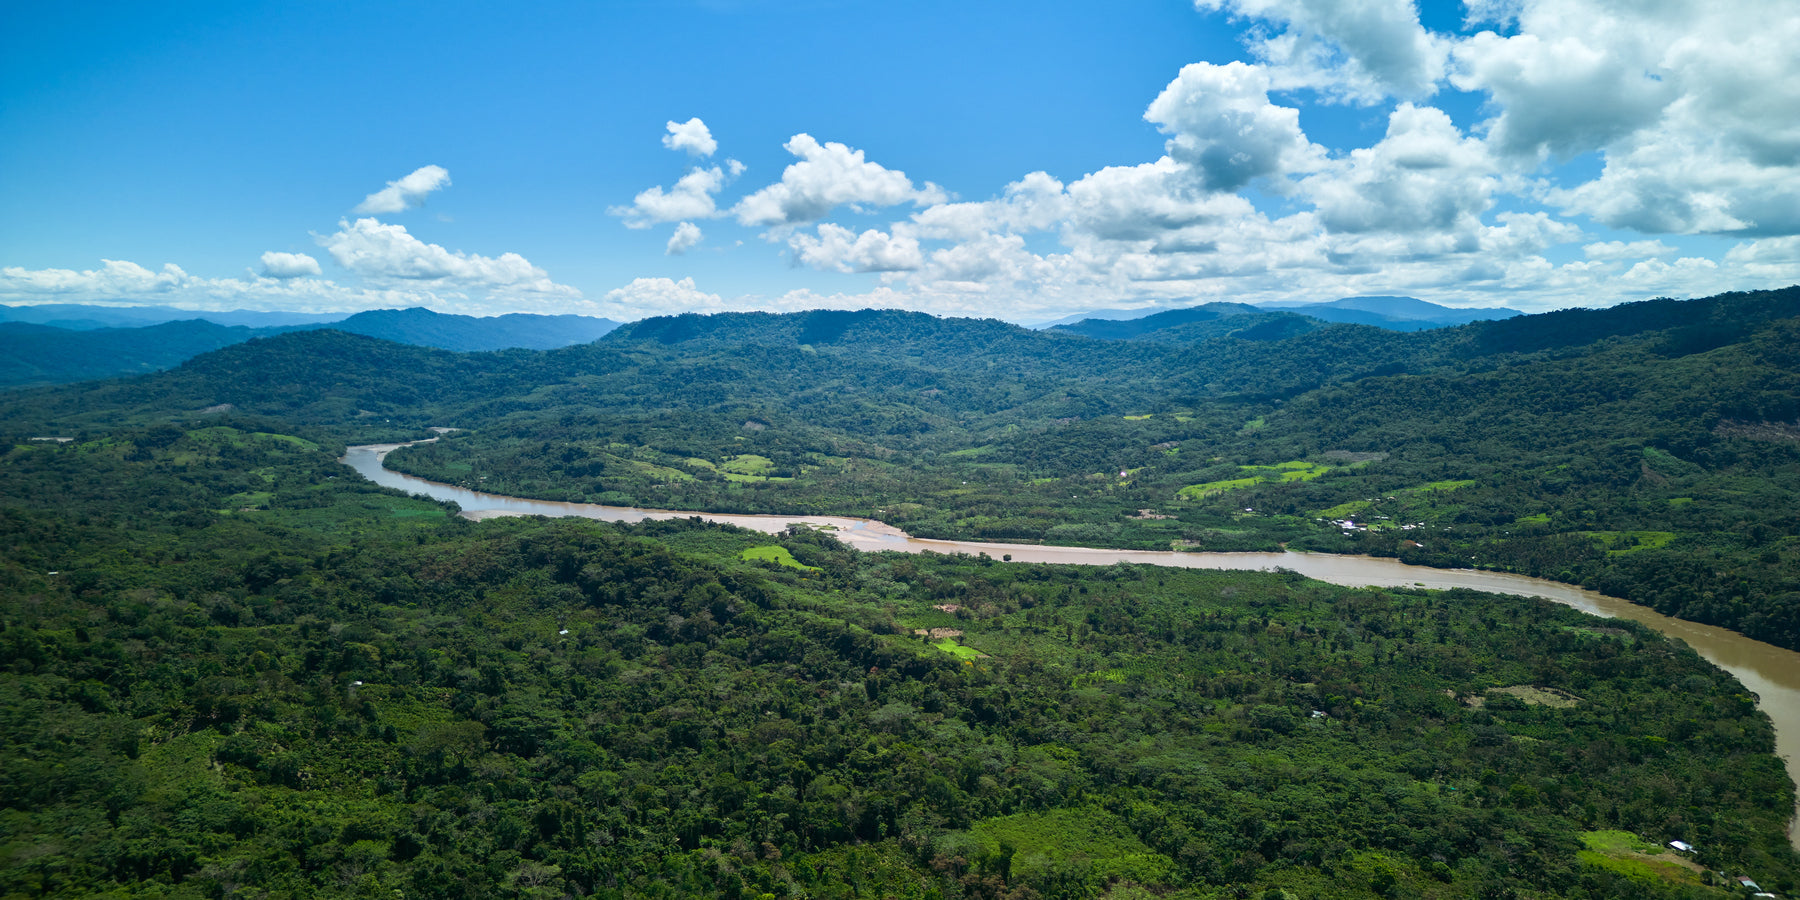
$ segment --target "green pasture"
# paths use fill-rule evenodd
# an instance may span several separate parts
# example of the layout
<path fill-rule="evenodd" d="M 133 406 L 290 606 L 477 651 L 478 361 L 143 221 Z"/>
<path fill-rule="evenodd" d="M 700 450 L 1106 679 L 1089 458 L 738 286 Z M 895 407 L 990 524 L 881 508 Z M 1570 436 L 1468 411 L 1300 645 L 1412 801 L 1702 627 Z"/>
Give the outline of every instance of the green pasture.
<path fill-rule="evenodd" d="M 757 560 L 773 562 L 785 567 L 808 571 L 819 571 L 818 567 L 806 565 L 797 561 L 786 547 L 775 545 L 763 545 L 742 550 L 738 555 L 739 560 Z"/>

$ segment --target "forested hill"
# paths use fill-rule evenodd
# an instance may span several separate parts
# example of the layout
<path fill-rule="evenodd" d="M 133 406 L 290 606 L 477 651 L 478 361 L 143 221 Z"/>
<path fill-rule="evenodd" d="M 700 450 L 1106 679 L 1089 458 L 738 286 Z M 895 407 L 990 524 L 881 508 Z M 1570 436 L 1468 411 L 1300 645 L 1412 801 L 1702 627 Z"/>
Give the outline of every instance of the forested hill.
<path fill-rule="evenodd" d="M 440 314 L 421 308 L 365 311 L 337 321 L 260 327 L 228 326 L 198 318 L 134 327 L 77 328 L 15 321 L 0 322 L 0 388 L 63 383 L 144 373 L 172 367 L 199 354 L 256 338 L 303 330 L 326 329 L 364 335 L 405 344 L 461 351 L 489 351 L 513 348 L 550 349 L 594 341 L 617 326 L 612 320 L 587 316 L 512 314 L 486 318 Z M 95 310 L 126 318 L 133 310 Z M 156 307 L 140 314 L 154 316 Z M 86 324 L 81 319 L 64 325 Z"/>
<path fill-rule="evenodd" d="M 1116 341 L 893 311 L 659 317 L 623 327 L 592 344 L 546 352 L 446 353 L 335 333 L 290 334 L 224 349 L 157 376 L 23 393 L 4 406 L 0 426 L 16 436 L 82 434 L 127 423 L 195 419 L 206 409 L 274 416 L 333 441 L 418 437 L 426 424 L 466 429 L 433 446 L 396 452 L 390 463 L 416 474 L 530 496 L 720 511 L 827 512 L 880 517 L 921 535 L 1139 547 L 1238 550 L 1289 547 L 1388 554 L 1427 564 L 1492 566 L 1581 583 L 1793 648 L 1800 644 L 1800 289 L 1543 314 L 1414 333 L 1333 324 L 1275 341 L 1215 335 L 1190 342 Z"/>
<path fill-rule="evenodd" d="M 1765 718 L 1738 684 L 1679 643 L 1645 628 L 1522 597 L 1334 587 L 1289 574 L 1025 565 L 977 557 L 856 553 L 813 531 L 776 537 L 683 521 L 624 527 L 582 520 L 463 521 L 441 506 L 346 477 L 329 450 L 270 421 L 223 414 L 192 426 L 121 427 L 84 442 L 8 444 L 0 464 L 0 816 L 0 896 L 158 898 L 281 896 L 484 898 L 623 897 L 1206 900 L 1221 897 L 1727 900 L 1719 872 L 1787 892 L 1800 882 L 1800 862 L 1782 834 L 1794 800 Z M 1690 858 L 1662 847 L 1676 838 L 1699 847 Z"/>
<path fill-rule="evenodd" d="M 550 349 L 594 341 L 619 325 L 610 319 L 576 315 L 509 314 L 492 317 L 477 317 L 438 313 L 422 308 L 365 311 L 322 327 L 398 342 L 464 352 L 487 351 L 515 348 Z"/>
<path fill-rule="evenodd" d="M 137 327 L 78 330 L 21 322 L 0 322 L 0 387 L 65 383 L 149 372 L 171 367 L 197 355 L 250 339 L 262 332 L 243 326 L 226 326 L 194 319 Z"/>

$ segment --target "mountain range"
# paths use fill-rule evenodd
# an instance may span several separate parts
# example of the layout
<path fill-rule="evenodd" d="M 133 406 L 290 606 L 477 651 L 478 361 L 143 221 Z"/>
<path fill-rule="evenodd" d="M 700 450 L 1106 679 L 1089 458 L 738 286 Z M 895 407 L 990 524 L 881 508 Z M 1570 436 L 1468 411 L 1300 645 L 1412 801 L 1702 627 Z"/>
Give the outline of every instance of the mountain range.
<path fill-rule="evenodd" d="M 593 341 L 618 326 L 612 320 L 588 316 L 516 314 L 481 317 L 437 313 L 423 308 L 375 310 L 308 323 L 309 314 L 237 312 L 201 314 L 164 307 L 112 307 L 57 305 L 45 307 L 0 307 L 0 373 L 0 388 L 52 384 L 135 374 L 169 368 L 199 354 L 249 340 L 293 331 L 331 329 L 407 344 L 463 352 L 490 351 L 515 348 L 543 350 Z"/>

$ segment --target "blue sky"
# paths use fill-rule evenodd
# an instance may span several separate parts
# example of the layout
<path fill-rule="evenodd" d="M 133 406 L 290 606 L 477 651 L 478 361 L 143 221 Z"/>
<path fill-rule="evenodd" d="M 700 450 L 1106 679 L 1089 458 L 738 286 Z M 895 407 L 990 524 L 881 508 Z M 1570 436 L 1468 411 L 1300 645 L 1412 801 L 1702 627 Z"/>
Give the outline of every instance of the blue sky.
<path fill-rule="evenodd" d="M 1800 280 L 1800 11 L 1787 2 L 1607 3 L 1590 0 L 1412 4 L 1398 0 L 873 3 L 713 1 L 558 4 L 370 3 L 34 4 L 12 10 L 0 38 L 0 303 L 156 303 L 202 309 L 348 310 L 422 304 L 448 313 L 575 312 L 625 318 L 692 310 L 889 306 L 1035 322 L 1083 310 L 1400 293 L 1451 305 L 1543 309 L 1781 286 Z"/>

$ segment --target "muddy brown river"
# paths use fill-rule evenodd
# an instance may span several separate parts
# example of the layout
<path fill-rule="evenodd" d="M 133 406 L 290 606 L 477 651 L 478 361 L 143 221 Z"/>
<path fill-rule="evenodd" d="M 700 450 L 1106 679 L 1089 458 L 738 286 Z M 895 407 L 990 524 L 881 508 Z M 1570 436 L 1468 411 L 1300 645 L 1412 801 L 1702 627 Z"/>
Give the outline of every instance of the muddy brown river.
<path fill-rule="evenodd" d="M 506 516 L 584 517 L 617 523 L 693 517 L 770 533 L 778 533 L 794 522 L 833 530 L 837 539 L 860 550 L 1009 555 L 1014 562 L 1107 565 L 1119 562 L 1221 570 L 1291 570 L 1318 580 L 1346 586 L 1457 588 L 1540 597 L 1600 616 L 1634 620 L 1687 643 L 1707 660 L 1732 674 L 1759 698 L 1759 706 L 1770 716 L 1776 731 L 1777 750 L 1792 778 L 1800 784 L 1800 654 L 1715 627 L 1668 617 L 1631 602 L 1549 580 L 1496 572 L 1426 568 L 1377 557 L 1303 553 L 1222 553 L 1128 550 L 920 539 L 879 521 L 849 517 L 715 514 L 520 499 L 428 481 L 384 468 L 386 454 L 406 444 L 376 444 L 350 447 L 340 461 L 374 483 L 462 506 L 464 517 L 477 520 Z M 1790 841 L 1800 850 L 1799 815 L 1789 826 Z"/>

